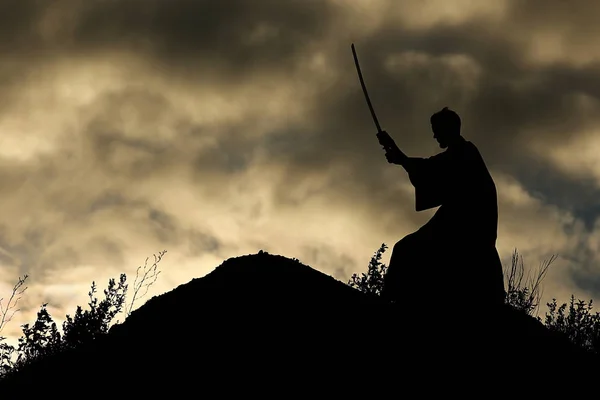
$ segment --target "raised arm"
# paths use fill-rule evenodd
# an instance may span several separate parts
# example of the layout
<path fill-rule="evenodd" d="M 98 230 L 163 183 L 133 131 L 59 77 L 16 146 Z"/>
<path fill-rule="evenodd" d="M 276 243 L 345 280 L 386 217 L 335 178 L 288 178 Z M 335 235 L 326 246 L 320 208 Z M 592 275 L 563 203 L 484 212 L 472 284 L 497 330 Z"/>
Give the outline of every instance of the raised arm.
<path fill-rule="evenodd" d="M 431 175 L 436 176 L 441 176 L 444 172 L 444 156 L 441 154 L 428 158 L 410 157 L 400 150 L 393 139 L 391 137 L 386 131 L 382 131 L 376 134 L 379 142 L 383 147 L 386 152 L 386 158 L 389 163 L 400 165 L 406 170 L 409 175 L 427 176 L 428 179 Z"/>
<path fill-rule="evenodd" d="M 380 143 L 385 149 L 388 162 L 402 166 L 406 171 L 412 184 L 415 188 L 416 204 L 416 211 L 420 211 L 439 206 L 443 203 L 447 189 L 448 170 L 450 166 L 446 160 L 447 156 L 444 152 L 428 158 L 409 157 L 400 150 L 392 138 L 384 131 L 377 134 Z"/>
<path fill-rule="evenodd" d="M 388 161 L 390 163 L 404 166 L 408 158 L 398 147 L 395 142 L 391 137 L 386 131 L 382 131 L 377 133 L 377 137 L 379 142 L 382 146 L 386 152 L 386 158 Z"/>

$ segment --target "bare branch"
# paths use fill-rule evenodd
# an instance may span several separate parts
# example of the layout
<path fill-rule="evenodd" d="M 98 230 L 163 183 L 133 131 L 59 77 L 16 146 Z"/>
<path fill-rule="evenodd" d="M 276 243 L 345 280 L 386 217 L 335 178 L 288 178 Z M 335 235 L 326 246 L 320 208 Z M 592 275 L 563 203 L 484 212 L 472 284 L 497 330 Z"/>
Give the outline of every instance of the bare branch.
<path fill-rule="evenodd" d="M 163 255 L 168 251 L 165 250 L 161 252 L 160 251 L 158 256 L 154 255 L 155 262 L 149 267 L 147 266 L 148 258 L 146 258 L 144 265 L 137 268 L 136 273 L 136 277 L 134 283 L 134 288 L 132 300 L 126 312 L 127 317 L 131 314 L 134 304 L 137 299 L 141 298 L 147 294 L 149 287 L 155 283 L 158 277 L 161 272 L 158 268 L 158 264 L 162 259 Z M 145 289 L 141 294 L 139 293 L 141 289 Z M 140 275 L 140 271 L 142 271 L 141 277 Z"/>
<path fill-rule="evenodd" d="M 7 323 L 11 321 L 13 317 L 20 309 L 17 309 L 16 307 L 23 294 L 27 289 L 27 287 L 23 287 L 29 275 L 24 275 L 23 278 L 19 277 L 17 282 L 14 286 L 10 297 L 5 307 L 2 306 L 2 302 L 3 298 L 0 298 L 0 331 L 1 333 Z"/>
<path fill-rule="evenodd" d="M 539 304 L 541 300 L 543 294 L 543 290 L 541 286 L 541 282 L 545 277 L 551 264 L 559 257 L 556 255 L 552 255 L 550 258 L 541 262 L 536 275 L 536 278 L 531 280 L 530 284 L 531 290 L 530 297 L 531 295 L 531 301 L 535 308 L 536 315 L 539 309 Z"/>
<path fill-rule="evenodd" d="M 551 264 L 557 259 L 557 255 L 554 255 L 540 263 L 540 266 L 534 276 L 525 273 L 523 257 L 519 255 L 515 248 L 512 256 L 510 268 L 505 273 L 505 277 L 507 285 L 507 300 L 513 306 L 531 315 L 539 313 L 539 305 L 543 292 L 541 284 L 546 275 Z"/>

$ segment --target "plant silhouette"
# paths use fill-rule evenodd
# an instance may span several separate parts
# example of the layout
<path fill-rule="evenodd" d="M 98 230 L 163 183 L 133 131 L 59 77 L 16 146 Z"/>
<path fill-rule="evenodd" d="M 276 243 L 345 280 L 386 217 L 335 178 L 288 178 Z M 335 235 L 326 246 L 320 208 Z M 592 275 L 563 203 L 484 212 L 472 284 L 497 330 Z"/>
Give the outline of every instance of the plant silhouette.
<path fill-rule="evenodd" d="M 89 344 L 106 335 L 118 314 L 125 311 L 126 295 L 129 287 L 126 281 L 126 274 L 121 274 L 118 281 L 114 279 L 109 279 L 107 288 L 103 291 L 104 297 L 100 302 L 97 296 L 97 288 L 96 283 L 92 282 L 89 296 L 88 309 L 84 310 L 81 306 L 77 306 L 74 316 L 66 315 L 66 319 L 62 325 L 62 333 L 58 328 L 47 309 L 48 304 L 44 302 L 37 314 L 37 318 L 33 325 L 25 324 L 21 326 L 23 334 L 19 339 L 17 348 L 5 342 L 6 337 L 0 337 L 0 378 L 13 375 L 32 363 L 36 363 L 45 358 L 69 350 L 73 350 Z M 158 265 L 167 250 L 155 255 L 155 263 L 148 267 L 147 260 L 143 267 L 138 267 L 134 284 L 134 295 L 126 312 L 129 316 L 136 300 L 140 299 L 146 294 L 149 287 L 154 284 L 159 273 Z M 5 307 L 0 308 L 0 330 L 9 322 L 17 311 L 15 307 L 27 288 L 23 286 L 29 276 L 25 275 L 15 285 Z M 138 293 L 142 288 L 146 290 L 142 293 Z"/>

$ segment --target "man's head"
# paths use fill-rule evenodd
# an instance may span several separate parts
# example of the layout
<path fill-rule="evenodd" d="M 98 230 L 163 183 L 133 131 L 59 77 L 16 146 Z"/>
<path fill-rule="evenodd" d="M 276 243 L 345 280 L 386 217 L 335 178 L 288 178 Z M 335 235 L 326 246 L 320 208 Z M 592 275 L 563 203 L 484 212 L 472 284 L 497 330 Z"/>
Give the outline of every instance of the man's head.
<path fill-rule="evenodd" d="M 443 109 L 433 114 L 430 119 L 432 130 L 434 134 L 434 138 L 438 141 L 440 148 L 446 148 L 456 139 L 460 136 L 461 120 L 458 114 L 447 107 L 444 107 Z"/>

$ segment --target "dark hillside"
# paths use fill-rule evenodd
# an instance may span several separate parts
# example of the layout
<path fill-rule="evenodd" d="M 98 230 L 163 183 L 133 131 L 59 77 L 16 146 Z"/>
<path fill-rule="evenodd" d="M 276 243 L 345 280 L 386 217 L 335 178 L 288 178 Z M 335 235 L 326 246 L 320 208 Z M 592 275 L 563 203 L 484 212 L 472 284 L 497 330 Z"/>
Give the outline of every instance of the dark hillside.
<path fill-rule="evenodd" d="M 61 382 L 84 387 L 97 387 L 102 380 L 119 382 L 119 391 L 153 393 L 157 390 L 173 392 L 201 386 L 215 385 L 226 391 L 246 393 L 248 386 L 270 388 L 277 385 L 311 388 L 323 380 L 345 386 L 351 381 L 374 373 L 374 368 L 404 385 L 416 384 L 413 378 L 435 375 L 448 378 L 487 370 L 485 366 L 501 366 L 523 354 L 537 363 L 561 361 L 579 365 L 586 360 L 566 339 L 552 335 L 535 319 L 504 308 L 489 313 L 484 317 L 466 314 L 451 306 L 447 315 L 437 310 L 434 314 L 410 313 L 411 317 L 404 314 L 406 309 L 382 303 L 379 297 L 370 297 L 335 279 L 298 262 L 281 256 L 260 253 L 230 259 L 202 278 L 195 279 L 149 301 L 137 310 L 122 324 L 114 326 L 105 339 L 85 348 L 51 357 L 25 369 L 3 383 L 7 391 L 22 388 L 35 381 L 34 391 L 46 385 L 54 386 Z"/>

